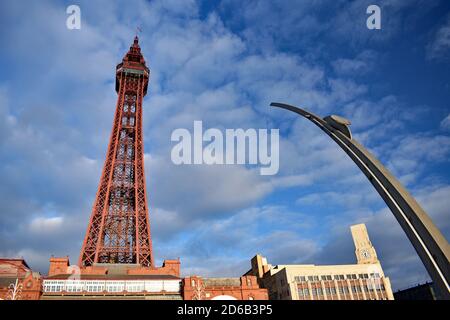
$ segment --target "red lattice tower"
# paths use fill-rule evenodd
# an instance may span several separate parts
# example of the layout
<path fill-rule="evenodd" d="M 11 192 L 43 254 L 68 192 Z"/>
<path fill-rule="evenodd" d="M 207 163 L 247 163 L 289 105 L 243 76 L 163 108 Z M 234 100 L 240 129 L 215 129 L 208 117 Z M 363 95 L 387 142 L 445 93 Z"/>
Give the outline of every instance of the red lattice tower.
<path fill-rule="evenodd" d="M 121 63 L 116 66 L 116 89 L 118 97 L 111 136 L 105 162 L 92 212 L 80 256 L 79 266 L 90 266 L 96 263 L 128 263 L 139 264 L 146 267 L 153 267 L 153 258 L 148 211 L 144 170 L 142 123 L 142 101 L 147 92 L 149 73 L 136 36 L 133 44 Z"/>

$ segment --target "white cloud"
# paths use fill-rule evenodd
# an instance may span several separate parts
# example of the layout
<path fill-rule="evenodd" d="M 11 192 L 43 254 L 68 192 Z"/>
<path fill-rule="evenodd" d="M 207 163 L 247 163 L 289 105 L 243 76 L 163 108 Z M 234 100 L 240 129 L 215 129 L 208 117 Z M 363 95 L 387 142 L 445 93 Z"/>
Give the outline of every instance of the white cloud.
<path fill-rule="evenodd" d="M 312 184 L 313 178 L 311 175 L 305 174 L 301 174 L 299 175 L 291 175 L 275 178 L 273 178 L 271 182 L 274 187 L 276 188 L 281 187 L 281 188 L 297 186 L 303 186 Z"/>
<path fill-rule="evenodd" d="M 187 230 L 196 231 L 181 239 L 176 238 L 170 240 L 154 242 L 159 256 L 164 252 L 164 257 L 175 257 L 182 256 L 183 274 L 199 274 L 205 276 L 234 276 L 242 274 L 250 268 L 250 258 L 257 253 L 262 253 L 276 263 L 291 262 L 298 262 L 308 258 L 317 250 L 318 246 L 315 240 L 306 238 L 305 234 L 314 228 L 313 218 L 300 212 L 290 211 L 287 207 L 266 206 L 247 208 L 234 214 L 209 221 L 199 221 L 193 225 L 186 226 L 180 231 L 186 234 Z M 268 223 L 271 228 L 266 228 Z"/>
<path fill-rule="evenodd" d="M 420 188 L 416 193 L 417 199 L 422 206 L 429 214 L 434 222 L 442 232 L 444 235 L 449 234 L 450 228 L 450 214 L 448 210 L 448 200 L 450 197 L 450 185 L 431 185 L 431 186 Z"/>
<path fill-rule="evenodd" d="M 446 116 L 448 117 L 446 117 L 441 121 L 440 126 L 441 129 L 446 131 L 450 131 L 450 114 L 448 115 Z"/>
<path fill-rule="evenodd" d="M 370 50 L 365 50 L 359 54 L 353 59 L 341 58 L 334 61 L 332 65 L 336 73 L 340 75 L 355 76 L 362 75 L 370 71 L 374 66 L 377 56 L 375 52 Z"/>
<path fill-rule="evenodd" d="M 31 221 L 29 226 L 31 231 L 37 233 L 43 234 L 54 233 L 55 231 L 59 231 L 63 223 L 63 217 L 39 217 L 35 218 Z"/>
<path fill-rule="evenodd" d="M 0 251 L 0 257 L 15 258 L 24 259 L 33 271 L 43 270 L 47 271 L 48 267 L 49 257 L 47 255 L 45 250 L 39 251 L 33 249 L 26 248 L 16 251 L 9 250 L 5 251 Z"/>
<path fill-rule="evenodd" d="M 363 208 L 375 204 L 379 203 L 379 197 L 375 190 L 371 188 L 371 186 L 367 184 L 363 191 L 360 187 L 360 192 L 355 192 L 357 188 L 348 189 L 344 192 L 329 191 L 329 192 L 312 193 L 299 198 L 296 203 L 300 205 L 305 205 L 328 206 L 331 204 L 346 208 Z"/>
<path fill-rule="evenodd" d="M 450 15 L 448 15 L 446 20 L 442 26 L 437 30 L 432 41 L 428 44 L 427 49 L 427 57 L 430 59 L 439 59 L 448 57 L 448 54 L 450 50 Z"/>
<path fill-rule="evenodd" d="M 210 219 L 228 212 L 246 207 L 270 193 L 273 187 L 259 175 L 259 169 L 248 170 L 241 166 L 235 165 L 223 166 L 191 165 L 177 166 L 171 163 L 170 159 L 161 157 L 146 157 L 146 165 L 148 173 L 147 189 L 152 200 L 151 202 L 155 207 L 170 211 L 177 211 L 182 212 L 180 218 L 187 222 L 198 219 Z"/>
<path fill-rule="evenodd" d="M 413 173 L 418 174 L 423 172 L 427 164 L 432 163 L 446 163 L 450 154 L 450 137 L 446 136 L 438 135 L 433 136 L 424 134 L 411 134 L 404 137 L 400 137 L 397 141 L 392 141 L 391 146 L 392 149 L 388 151 L 389 159 L 387 166 L 396 174 L 400 176 Z"/>

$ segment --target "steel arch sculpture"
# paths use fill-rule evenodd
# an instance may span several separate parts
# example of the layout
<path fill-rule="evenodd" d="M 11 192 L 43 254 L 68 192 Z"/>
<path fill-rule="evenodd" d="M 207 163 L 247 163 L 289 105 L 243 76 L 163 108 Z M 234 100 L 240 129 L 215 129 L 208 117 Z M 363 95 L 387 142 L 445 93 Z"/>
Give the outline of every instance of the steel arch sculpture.
<path fill-rule="evenodd" d="M 353 139 L 349 127 L 350 121 L 341 117 L 333 115 L 321 118 L 307 111 L 291 105 L 272 102 L 271 106 L 292 111 L 308 119 L 321 129 L 338 144 L 364 173 L 388 206 L 403 229 L 422 261 L 439 292 L 438 295 L 443 299 L 450 299 L 450 245 L 428 215 L 395 177 L 364 147 Z"/>

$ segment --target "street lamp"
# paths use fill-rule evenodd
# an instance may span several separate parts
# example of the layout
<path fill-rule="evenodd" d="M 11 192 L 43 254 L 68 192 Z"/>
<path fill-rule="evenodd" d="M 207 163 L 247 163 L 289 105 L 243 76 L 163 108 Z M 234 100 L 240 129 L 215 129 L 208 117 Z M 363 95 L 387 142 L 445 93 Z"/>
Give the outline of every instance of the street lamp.
<path fill-rule="evenodd" d="M 433 281 L 442 299 L 450 299 L 450 247 L 448 242 L 426 213 L 396 178 L 364 147 L 353 139 L 349 126 L 351 121 L 339 116 L 333 115 L 322 118 L 300 108 L 282 103 L 271 103 L 271 106 L 292 111 L 308 119 L 321 129 L 338 144 L 364 173 L 388 206 L 403 229 L 422 261 Z"/>

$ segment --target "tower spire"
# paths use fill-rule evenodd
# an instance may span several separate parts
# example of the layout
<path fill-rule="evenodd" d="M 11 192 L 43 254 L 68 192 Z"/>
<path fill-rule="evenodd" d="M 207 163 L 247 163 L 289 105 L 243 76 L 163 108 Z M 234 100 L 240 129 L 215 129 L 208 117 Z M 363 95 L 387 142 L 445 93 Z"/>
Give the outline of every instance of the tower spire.
<path fill-rule="evenodd" d="M 143 31 L 141 29 L 139 26 L 136 26 L 136 31 L 134 41 L 136 43 L 138 43 L 138 34 Z"/>

